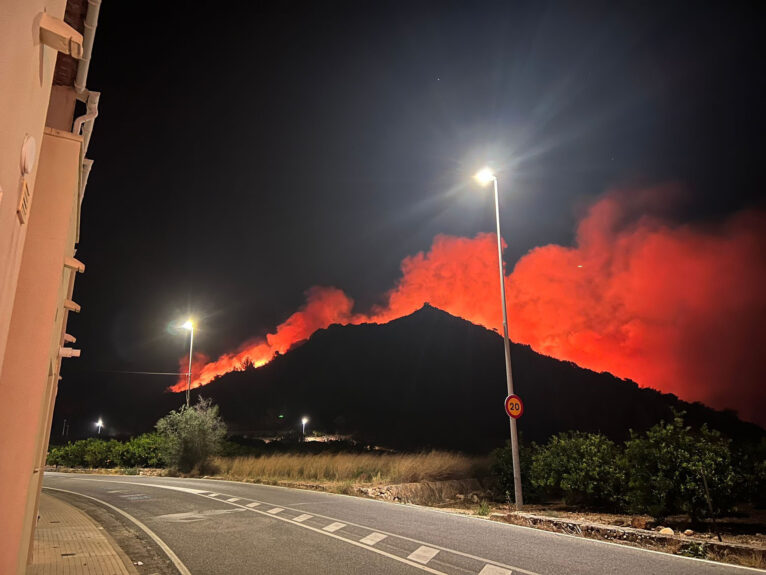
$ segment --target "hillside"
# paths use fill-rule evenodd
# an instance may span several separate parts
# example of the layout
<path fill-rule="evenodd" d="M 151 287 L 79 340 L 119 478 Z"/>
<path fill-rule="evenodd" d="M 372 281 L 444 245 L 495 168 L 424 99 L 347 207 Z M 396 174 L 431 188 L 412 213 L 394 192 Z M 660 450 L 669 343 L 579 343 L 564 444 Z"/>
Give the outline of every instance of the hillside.
<path fill-rule="evenodd" d="M 508 420 L 502 408 L 506 393 L 502 339 L 495 333 L 427 305 L 415 313 L 383 325 L 332 326 L 261 368 L 231 373 L 196 391 L 217 401 L 232 432 L 253 433 L 293 426 L 304 413 L 312 419 L 309 427 L 332 432 L 351 433 L 376 444 L 398 448 L 421 448 L 434 447 L 484 452 L 503 443 L 508 435 Z M 640 431 L 672 415 L 672 408 L 686 411 L 688 423 L 697 426 L 705 422 L 733 438 L 744 439 L 763 435 L 763 429 L 738 419 L 732 412 L 716 412 L 698 403 L 692 404 L 604 373 L 599 374 L 537 353 L 525 345 L 511 345 L 515 390 L 525 401 L 525 413 L 518 425 L 523 439 L 541 441 L 556 432 L 576 429 L 603 433 L 618 441 L 628 438 L 630 429 Z"/>

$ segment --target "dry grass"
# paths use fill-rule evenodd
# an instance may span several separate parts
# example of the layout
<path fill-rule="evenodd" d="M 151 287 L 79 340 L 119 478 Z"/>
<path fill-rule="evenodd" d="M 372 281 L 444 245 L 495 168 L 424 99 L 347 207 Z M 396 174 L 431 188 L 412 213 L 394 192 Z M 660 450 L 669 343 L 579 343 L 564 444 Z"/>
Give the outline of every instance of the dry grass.
<path fill-rule="evenodd" d="M 427 453 L 409 454 L 359 454 L 347 453 L 310 455 L 300 454 L 281 454 L 229 458 L 217 457 L 213 462 L 222 476 L 233 479 L 264 482 L 283 481 L 304 481 L 324 483 L 348 482 L 374 484 L 387 484 L 472 478 L 487 475 L 490 463 L 489 457 L 473 457 L 447 452 L 432 451 Z"/>

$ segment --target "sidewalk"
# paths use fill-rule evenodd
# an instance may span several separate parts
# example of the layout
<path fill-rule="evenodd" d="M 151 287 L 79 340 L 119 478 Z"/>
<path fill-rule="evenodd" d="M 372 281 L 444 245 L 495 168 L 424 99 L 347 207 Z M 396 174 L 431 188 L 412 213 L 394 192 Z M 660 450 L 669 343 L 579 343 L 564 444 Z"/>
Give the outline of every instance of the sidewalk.
<path fill-rule="evenodd" d="M 46 493 L 40 495 L 39 519 L 35 534 L 33 560 L 27 571 L 28 575 L 137 575 L 137 571 L 104 529 L 97 524 L 82 511 Z"/>

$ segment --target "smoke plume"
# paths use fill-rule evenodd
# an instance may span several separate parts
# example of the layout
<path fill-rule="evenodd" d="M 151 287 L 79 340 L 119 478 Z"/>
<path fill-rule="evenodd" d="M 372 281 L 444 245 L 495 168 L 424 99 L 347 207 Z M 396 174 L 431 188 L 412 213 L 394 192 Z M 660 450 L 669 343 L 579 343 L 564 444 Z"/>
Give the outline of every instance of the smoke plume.
<path fill-rule="evenodd" d="M 761 356 L 766 307 L 766 213 L 758 211 L 742 212 L 715 226 L 674 225 L 659 217 L 642 215 L 659 197 L 657 189 L 638 193 L 609 193 L 594 204 L 578 225 L 574 246 L 547 245 L 528 252 L 505 277 L 511 339 L 544 354 L 597 371 L 604 371 L 691 401 L 701 401 L 717 408 L 736 408 L 743 417 L 763 423 L 766 400 L 766 363 Z M 211 361 L 199 354 L 195 357 L 192 386 L 197 387 L 250 362 L 259 367 L 316 331 L 332 324 L 384 323 L 413 312 L 427 302 L 449 313 L 494 330 L 502 330 L 496 238 L 493 234 L 480 234 L 473 238 L 438 235 L 429 250 L 404 259 L 400 281 L 384 297 L 385 304 L 365 314 L 353 312 L 353 301 L 336 287 L 316 287 L 308 290 L 306 304 L 263 340 L 245 344 L 240 350 Z M 181 380 L 172 390 L 184 391 L 187 383 Z"/>

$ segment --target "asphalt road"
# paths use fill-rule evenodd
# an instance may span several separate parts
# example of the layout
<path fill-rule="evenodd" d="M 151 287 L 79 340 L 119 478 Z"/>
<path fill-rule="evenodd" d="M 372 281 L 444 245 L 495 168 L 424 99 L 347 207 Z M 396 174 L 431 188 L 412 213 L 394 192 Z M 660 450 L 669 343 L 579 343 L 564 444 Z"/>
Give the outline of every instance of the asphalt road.
<path fill-rule="evenodd" d="M 686 574 L 691 575 L 752 573 L 756 570 L 669 555 L 636 548 L 472 518 L 420 507 L 317 492 L 215 480 L 46 473 L 43 486 L 52 494 L 96 504 L 93 498 L 115 515 L 128 515 L 172 557 L 181 572 L 197 575 L 270 574 L 306 575 L 355 573 L 397 575 L 430 573 L 454 575 L 565 574 Z"/>

